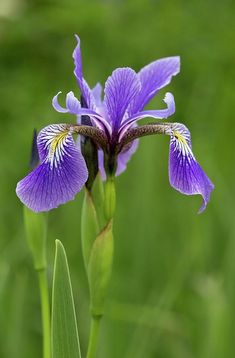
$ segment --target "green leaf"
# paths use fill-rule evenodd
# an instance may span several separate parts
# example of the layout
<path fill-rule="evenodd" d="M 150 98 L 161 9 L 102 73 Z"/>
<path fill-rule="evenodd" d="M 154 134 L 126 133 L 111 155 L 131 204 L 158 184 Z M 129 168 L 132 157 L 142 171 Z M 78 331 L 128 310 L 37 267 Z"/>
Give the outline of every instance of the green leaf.
<path fill-rule="evenodd" d="M 81 357 L 79 340 L 77 326 L 75 310 L 72 289 L 67 259 L 65 250 L 62 244 L 59 240 L 56 240 L 56 249 L 54 270 L 52 300 L 52 358 L 79 358 Z"/>
<path fill-rule="evenodd" d="M 35 213 L 25 206 L 24 207 L 24 221 L 27 239 L 29 247 L 32 253 L 34 264 L 35 269 L 38 270 L 44 269 L 46 266 L 46 247 L 47 225 L 47 217 L 45 213 Z"/>

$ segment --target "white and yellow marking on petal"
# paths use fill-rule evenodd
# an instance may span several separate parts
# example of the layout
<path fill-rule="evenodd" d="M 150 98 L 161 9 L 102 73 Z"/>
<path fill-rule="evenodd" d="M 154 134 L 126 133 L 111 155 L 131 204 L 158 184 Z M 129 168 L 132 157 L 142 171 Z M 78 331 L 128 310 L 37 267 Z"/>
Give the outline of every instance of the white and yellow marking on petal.
<path fill-rule="evenodd" d="M 194 154 L 193 156 L 192 150 L 189 144 L 190 142 L 190 134 L 186 127 L 180 124 L 175 124 L 173 128 L 172 129 L 172 134 L 171 132 L 172 139 L 175 143 L 175 146 L 174 151 L 178 151 L 178 156 L 182 156 L 187 157 L 189 161 L 192 159 L 194 159 Z"/>
<path fill-rule="evenodd" d="M 54 165 L 56 167 L 60 164 L 63 159 L 64 156 L 70 156 L 66 148 L 67 147 L 69 146 L 69 142 L 71 139 L 69 135 L 71 132 L 67 125 L 51 125 L 47 127 L 46 127 L 44 131 L 41 132 L 40 137 L 40 142 L 43 146 L 44 150 L 48 151 L 45 161 L 50 163 L 51 169 Z"/>

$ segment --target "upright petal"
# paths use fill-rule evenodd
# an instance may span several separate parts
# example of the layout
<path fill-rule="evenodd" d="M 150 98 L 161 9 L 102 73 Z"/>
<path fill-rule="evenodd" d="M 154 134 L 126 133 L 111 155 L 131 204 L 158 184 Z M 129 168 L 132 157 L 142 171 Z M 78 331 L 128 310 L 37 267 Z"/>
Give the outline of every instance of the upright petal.
<path fill-rule="evenodd" d="M 143 68 L 141 70 L 138 74 L 141 84 L 141 89 L 139 93 L 134 100 L 130 107 L 129 114 L 132 115 L 142 110 L 147 103 L 152 99 L 152 97 L 156 95 L 159 90 L 165 86 L 170 83 L 172 77 L 179 73 L 180 69 L 180 57 L 176 56 L 174 57 L 170 57 L 161 59 L 151 63 Z"/>
<path fill-rule="evenodd" d="M 98 82 L 92 90 L 93 95 L 95 102 L 96 107 L 96 111 L 104 118 L 108 118 L 107 112 L 102 97 L 102 87 L 100 83 L 99 84 Z M 109 125 L 109 123 L 106 119 L 107 125 Z"/>
<path fill-rule="evenodd" d="M 52 125 L 45 128 L 39 133 L 37 142 L 41 164 L 31 172 L 17 184 L 16 192 L 21 201 L 32 210 L 36 212 L 44 211 L 48 211 L 73 199 L 75 195 L 79 192 L 87 180 L 88 174 L 84 158 L 78 150 L 73 140 L 72 134 L 66 124 Z"/>
<path fill-rule="evenodd" d="M 112 74 L 107 80 L 105 86 L 105 97 L 104 101 L 107 109 L 108 115 L 114 129 L 117 130 L 130 103 L 139 91 L 140 89 L 140 83 L 138 78 L 135 72 L 130 68 L 120 68 L 115 70 Z"/>
<path fill-rule="evenodd" d="M 80 45 L 80 38 L 76 35 L 75 35 L 77 42 L 77 44 L 74 50 L 73 55 L 74 62 L 75 66 L 74 73 L 81 91 L 83 97 L 86 103 L 86 107 L 91 109 L 95 109 L 95 100 L 92 91 L 89 86 L 88 84 L 83 77 L 82 66 L 81 50 Z"/>
<path fill-rule="evenodd" d="M 82 66 L 81 50 L 80 45 L 80 39 L 78 35 L 75 35 L 76 41 L 77 39 L 77 44 L 73 52 L 73 56 L 75 67 L 74 72 L 75 76 L 79 83 L 82 82 L 83 77 Z"/>
<path fill-rule="evenodd" d="M 92 90 L 92 91 L 96 104 L 97 107 L 101 107 L 102 103 L 102 87 L 100 83 L 97 83 Z"/>
<path fill-rule="evenodd" d="M 191 144 L 191 139 L 189 130 L 182 124 L 174 123 L 171 127 L 170 154 L 169 152 L 169 176 L 170 184 L 177 190 L 184 194 L 189 195 L 199 194 L 203 197 L 203 202 L 199 212 L 204 211 L 209 200 L 211 191 L 214 189 L 214 186 L 210 180 L 206 175 L 196 160 L 193 154 Z"/>

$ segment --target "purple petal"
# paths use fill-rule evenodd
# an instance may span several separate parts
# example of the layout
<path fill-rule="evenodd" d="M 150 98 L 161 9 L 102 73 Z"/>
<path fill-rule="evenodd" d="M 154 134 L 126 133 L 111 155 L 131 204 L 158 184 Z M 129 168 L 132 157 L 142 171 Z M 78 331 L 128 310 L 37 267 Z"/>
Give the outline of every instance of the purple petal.
<path fill-rule="evenodd" d="M 59 94 L 63 93 L 60 90 L 57 94 L 57 95 L 54 96 L 52 100 L 52 105 L 55 110 L 60 113 L 68 113 L 69 111 L 68 109 L 63 107 L 59 104 L 58 99 Z"/>
<path fill-rule="evenodd" d="M 104 154 L 103 150 L 98 150 L 98 164 L 100 173 L 102 180 L 106 180 L 106 173 L 104 167 Z"/>
<path fill-rule="evenodd" d="M 83 77 L 82 68 L 81 47 L 80 49 L 80 39 L 77 34 L 76 36 L 75 34 L 76 41 L 77 39 L 77 44 L 74 50 L 73 55 L 74 62 L 75 66 L 74 72 L 76 79 L 77 77 L 78 82 L 82 82 Z"/>
<path fill-rule="evenodd" d="M 97 83 L 95 87 L 92 90 L 93 95 L 95 102 L 96 110 L 104 119 L 108 117 L 106 108 L 102 99 L 102 87 L 100 83 Z M 107 120 L 106 121 L 105 119 L 106 127 L 111 125 L 109 123 Z"/>
<path fill-rule="evenodd" d="M 151 63 L 143 68 L 138 74 L 141 84 L 141 89 L 139 93 L 136 97 L 132 104 L 129 112 L 132 115 L 142 110 L 147 103 L 156 95 L 159 90 L 169 84 L 173 76 L 179 73 L 180 69 L 180 57 L 176 56 L 174 57 L 170 57 L 161 59 Z"/>
<path fill-rule="evenodd" d="M 97 83 L 93 89 L 92 90 L 93 96 L 95 100 L 96 106 L 97 107 L 101 107 L 102 103 L 102 87 L 100 83 Z"/>
<path fill-rule="evenodd" d="M 167 105 L 167 109 L 157 110 L 148 110 L 140 112 L 125 120 L 121 127 L 119 131 L 119 140 L 121 140 L 124 135 L 127 131 L 133 124 L 135 122 L 141 119 L 148 117 L 150 117 L 158 119 L 163 119 L 167 118 L 173 114 L 175 113 L 175 107 L 174 96 L 169 92 L 167 92 L 165 96 L 164 101 Z"/>
<path fill-rule="evenodd" d="M 118 129 L 118 128 L 129 105 L 132 100 L 140 90 L 140 83 L 136 74 L 131 68 L 120 68 L 115 70 L 112 74 L 107 80 L 105 86 L 105 98 L 104 100 L 110 120 L 114 128 Z"/>
<path fill-rule="evenodd" d="M 71 90 L 66 96 L 66 106 L 69 111 L 69 113 L 74 114 L 76 115 L 80 109 L 81 106 L 79 100 L 75 97 L 73 92 Z"/>
<path fill-rule="evenodd" d="M 88 174 L 84 158 L 78 150 L 66 125 L 62 124 L 60 125 L 51 125 L 43 129 L 38 136 L 38 147 L 41 164 L 31 172 L 17 184 L 16 192 L 21 201 L 32 210 L 36 212 L 48 211 L 73 199 L 76 194 L 80 191 L 87 180 Z"/>
<path fill-rule="evenodd" d="M 104 154 L 103 150 L 98 150 L 98 165 L 102 180 L 106 180 L 106 173 L 104 167 Z"/>
<path fill-rule="evenodd" d="M 66 95 L 66 108 L 62 107 L 58 102 L 58 97 L 61 92 L 57 92 L 59 93 L 57 95 L 53 97 L 52 104 L 54 108 L 57 112 L 64 113 L 69 113 L 73 114 L 77 116 L 85 115 L 90 117 L 94 125 L 103 130 L 105 126 L 109 133 L 111 133 L 111 127 L 107 121 L 100 114 L 93 110 L 88 108 L 81 108 L 80 103 L 74 95 L 72 91 Z"/>
<path fill-rule="evenodd" d="M 59 104 L 58 99 L 59 94 L 63 93 L 61 92 L 62 91 L 58 92 L 56 96 L 54 96 L 52 100 L 52 104 L 54 108 L 57 112 L 64 113 L 69 113 L 77 115 L 77 114 L 79 111 L 81 106 L 80 103 L 76 97 L 75 97 L 73 92 L 71 90 L 66 96 L 66 108 L 63 107 Z"/>
<path fill-rule="evenodd" d="M 210 180 L 206 175 L 200 166 L 197 162 L 193 154 L 191 146 L 190 132 L 183 124 L 175 123 L 172 128 L 172 133 L 170 143 L 169 166 L 169 177 L 170 183 L 174 188 L 182 193 L 187 195 L 191 195 L 200 194 L 203 199 L 203 203 L 199 211 L 200 212 L 204 211 L 209 200 L 211 191 L 214 189 L 214 186 Z"/>
<path fill-rule="evenodd" d="M 83 97 L 86 103 L 87 108 L 94 109 L 95 109 L 95 100 L 93 96 L 93 94 L 89 86 L 83 77 L 82 68 L 82 61 L 81 54 L 80 41 L 79 36 L 75 35 L 77 42 L 77 44 L 74 50 L 73 55 L 74 62 L 75 66 L 74 73 L 81 91 Z"/>

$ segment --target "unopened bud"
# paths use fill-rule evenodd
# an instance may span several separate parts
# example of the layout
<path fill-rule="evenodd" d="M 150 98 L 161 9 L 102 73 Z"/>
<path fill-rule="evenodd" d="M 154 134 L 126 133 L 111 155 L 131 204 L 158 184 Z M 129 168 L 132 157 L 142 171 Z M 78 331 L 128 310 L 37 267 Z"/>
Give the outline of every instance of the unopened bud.
<path fill-rule="evenodd" d="M 108 285 L 111 274 L 113 257 L 113 242 L 112 223 L 112 219 L 98 236 L 94 242 L 92 248 L 88 266 L 88 277 L 90 290 L 91 304 L 91 312 L 93 316 L 102 316 L 104 312 L 104 304 Z"/>

